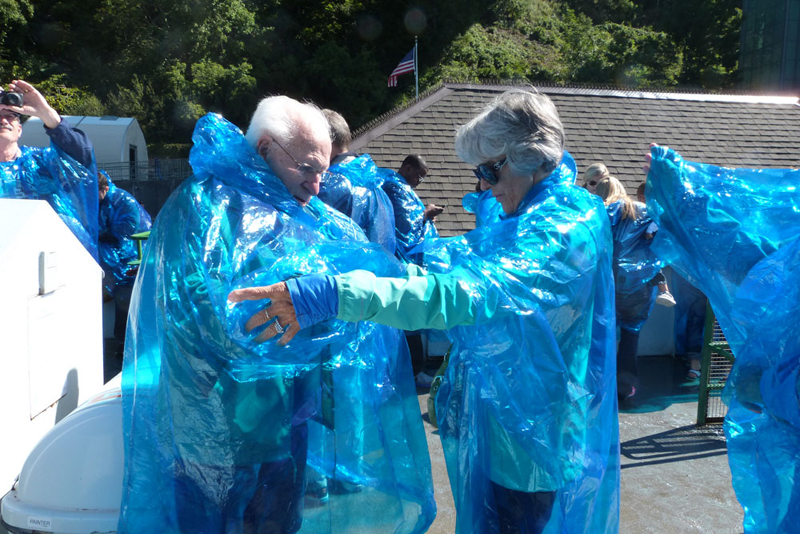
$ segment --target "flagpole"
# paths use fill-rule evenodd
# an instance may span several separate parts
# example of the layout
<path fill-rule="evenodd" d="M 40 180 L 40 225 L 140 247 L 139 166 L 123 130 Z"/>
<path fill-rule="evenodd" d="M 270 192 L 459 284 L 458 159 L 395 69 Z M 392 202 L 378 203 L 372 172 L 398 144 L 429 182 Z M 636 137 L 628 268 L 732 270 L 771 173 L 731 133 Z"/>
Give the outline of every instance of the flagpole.
<path fill-rule="evenodd" d="M 419 82 L 418 69 L 419 71 L 418 62 L 418 38 L 415 34 L 414 60 L 415 79 L 416 89 L 416 100 L 420 99 L 419 98 Z"/>

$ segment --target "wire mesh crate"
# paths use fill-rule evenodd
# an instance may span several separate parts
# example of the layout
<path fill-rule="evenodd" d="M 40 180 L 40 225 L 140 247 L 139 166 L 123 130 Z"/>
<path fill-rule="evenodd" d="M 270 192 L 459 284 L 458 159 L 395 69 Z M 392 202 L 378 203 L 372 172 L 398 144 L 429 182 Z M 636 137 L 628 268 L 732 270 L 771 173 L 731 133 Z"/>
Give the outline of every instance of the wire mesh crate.
<path fill-rule="evenodd" d="M 707 308 L 703 347 L 701 357 L 701 372 L 698 403 L 697 424 L 702 425 L 723 422 L 727 411 L 727 406 L 722 402 L 721 394 L 733 365 L 734 357 L 713 312 L 709 303 Z"/>

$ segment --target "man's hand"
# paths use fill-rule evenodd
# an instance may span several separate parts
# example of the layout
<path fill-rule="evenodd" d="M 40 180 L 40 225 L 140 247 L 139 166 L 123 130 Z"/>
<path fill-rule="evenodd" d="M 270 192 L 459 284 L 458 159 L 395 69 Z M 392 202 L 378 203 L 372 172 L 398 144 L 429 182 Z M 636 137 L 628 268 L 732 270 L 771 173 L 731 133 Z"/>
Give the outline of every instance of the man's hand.
<path fill-rule="evenodd" d="M 245 328 L 248 332 L 271 321 L 273 321 L 256 339 L 259 343 L 272 338 L 279 334 L 283 334 L 278 343 L 282 346 L 287 344 L 299 331 L 295 309 L 286 283 L 281 282 L 273 285 L 235 290 L 230 293 L 228 297 L 229 302 L 236 303 L 248 300 L 256 300 L 269 299 L 271 304 L 248 319 Z"/>
<path fill-rule="evenodd" d="M 433 204 L 429 204 L 425 209 L 424 214 L 424 219 L 434 220 L 436 216 L 440 215 L 444 211 L 445 207 L 437 206 Z"/>
<path fill-rule="evenodd" d="M 30 84 L 22 80 L 14 80 L 9 85 L 11 92 L 23 93 L 23 106 L 19 107 L 15 106 L 1 105 L 0 108 L 7 109 L 23 115 L 33 116 L 41 119 L 45 126 L 50 129 L 57 127 L 61 121 L 61 117 L 47 102 L 43 95 Z"/>

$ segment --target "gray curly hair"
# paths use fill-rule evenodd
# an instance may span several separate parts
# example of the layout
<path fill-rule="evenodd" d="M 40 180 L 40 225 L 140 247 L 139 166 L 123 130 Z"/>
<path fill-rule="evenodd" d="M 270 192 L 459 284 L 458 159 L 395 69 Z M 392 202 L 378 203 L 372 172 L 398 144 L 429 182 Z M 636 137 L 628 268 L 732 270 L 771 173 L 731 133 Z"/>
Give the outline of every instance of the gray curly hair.
<path fill-rule="evenodd" d="M 559 165 L 563 154 L 565 138 L 563 127 L 554 104 L 548 97 L 532 88 L 528 90 L 517 89 L 505 92 L 488 105 L 472 120 L 458 129 L 455 142 L 456 153 L 464 161 L 475 166 L 504 155 L 513 173 L 520 175 L 532 175 L 541 170 L 549 174 Z"/>

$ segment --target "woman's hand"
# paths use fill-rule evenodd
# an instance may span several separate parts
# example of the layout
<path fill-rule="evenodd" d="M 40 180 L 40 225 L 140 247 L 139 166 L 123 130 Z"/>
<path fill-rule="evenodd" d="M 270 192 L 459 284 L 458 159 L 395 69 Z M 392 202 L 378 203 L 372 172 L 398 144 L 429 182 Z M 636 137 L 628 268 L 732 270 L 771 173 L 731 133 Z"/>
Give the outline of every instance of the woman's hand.
<path fill-rule="evenodd" d="M 277 343 L 282 346 L 290 342 L 300 329 L 298 325 L 295 309 L 288 289 L 284 281 L 273 285 L 234 290 L 229 294 L 228 299 L 232 304 L 248 300 L 255 300 L 270 299 L 271 304 L 248 319 L 245 325 L 245 329 L 249 332 L 256 328 L 269 322 L 274 321 L 256 338 L 256 342 L 262 342 L 272 338 L 279 334 L 283 334 Z"/>

